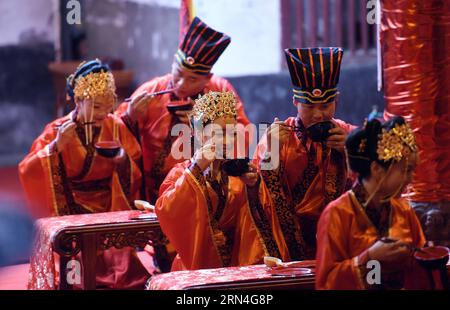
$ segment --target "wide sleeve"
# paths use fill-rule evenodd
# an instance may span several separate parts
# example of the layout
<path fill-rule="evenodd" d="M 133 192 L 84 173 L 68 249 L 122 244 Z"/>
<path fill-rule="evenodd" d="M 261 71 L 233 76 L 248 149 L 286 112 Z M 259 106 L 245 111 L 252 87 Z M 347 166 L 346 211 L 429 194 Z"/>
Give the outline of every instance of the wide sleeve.
<path fill-rule="evenodd" d="M 362 279 L 359 267 L 362 255 L 355 257 L 349 257 L 346 250 L 346 245 L 348 241 L 349 232 L 345 229 L 352 223 L 347 223 L 344 217 L 340 216 L 339 211 L 333 203 L 325 209 L 320 218 L 318 224 L 317 236 L 316 273 L 316 289 L 346 290 L 364 289 L 364 285 Z"/>
<path fill-rule="evenodd" d="M 56 198 L 54 192 L 54 186 L 52 176 L 52 167 L 57 166 L 58 158 L 55 152 L 53 152 L 48 144 L 38 151 L 39 145 L 34 145 L 35 150 L 30 152 L 19 164 L 19 176 L 26 198 L 31 215 L 36 218 L 52 216 L 56 215 Z M 43 142 L 41 139 L 39 143 Z"/>
<path fill-rule="evenodd" d="M 54 123 L 47 124 L 44 129 L 42 133 L 34 140 L 29 152 L 26 157 L 31 157 L 41 150 L 46 146 L 52 142 L 53 142 L 56 137 L 57 131 L 56 133 L 55 127 L 55 123 L 53 122 Z"/>
<path fill-rule="evenodd" d="M 160 188 L 160 196 L 156 202 L 156 213 L 163 231 L 174 246 L 180 257 L 184 266 L 188 269 L 213 268 L 222 266 L 216 246 L 212 238 L 212 229 L 209 224 L 207 207 L 205 197 L 202 189 L 199 169 L 191 171 L 185 164 L 179 164 L 170 171 Z"/>

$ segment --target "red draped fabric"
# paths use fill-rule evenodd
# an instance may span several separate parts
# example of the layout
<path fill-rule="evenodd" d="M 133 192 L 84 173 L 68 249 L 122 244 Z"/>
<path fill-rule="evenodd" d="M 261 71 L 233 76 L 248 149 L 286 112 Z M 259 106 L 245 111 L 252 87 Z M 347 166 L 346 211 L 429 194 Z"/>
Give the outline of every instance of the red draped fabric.
<path fill-rule="evenodd" d="M 413 201 L 429 202 L 450 201 L 450 195 L 450 94 L 448 87 L 450 76 L 450 2 L 446 0 L 429 1 L 417 0 L 401 0 L 397 1 L 383 0 L 382 5 L 381 40 L 383 60 L 383 68 L 386 105 L 385 117 L 389 118 L 393 115 L 402 115 L 410 122 L 415 134 L 419 150 L 420 162 L 415 172 L 409 196 Z"/>

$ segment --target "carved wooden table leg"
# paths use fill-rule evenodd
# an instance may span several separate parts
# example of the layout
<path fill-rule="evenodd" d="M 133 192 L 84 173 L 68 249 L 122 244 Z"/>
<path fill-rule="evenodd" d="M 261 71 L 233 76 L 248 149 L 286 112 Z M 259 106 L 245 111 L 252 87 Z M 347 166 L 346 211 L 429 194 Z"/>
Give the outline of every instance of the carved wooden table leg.
<path fill-rule="evenodd" d="M 168 272 L 170 272 L 171 268 L 171 263 L 169 255 L 167 249 L 165 245 L 155 245 L 154 247 L 156 264 L 163 273 Z"/>
<path fill-rule="evenodd" d="M 445 265 L 444 267 L 440 268 L 439 271 L 440 278 L 443 290 L 450 290 L 450 285 L 449 280 L 448 271 Z"/>
<path fill-rule="evenodd" d="M 67 264 L 70 260 L 71 258 L 66 256 L 60 255 L 59 264 L 60 275 L 59 278 L 59 290 L 72 290 L 73 288 L 71 284 L 70 286 L 67 282 L 67 269 L 66 271 Z"/>
<path fill-rule="evenodd" d="M 88 233 L 82 235 L 81 239 L 82 245 L 81 249 L 82 255 L 82 268 L 83 288 L 86 290 L 95 290 L 96 286 L 96 270 L 97 248 L 97 237 L 96 233 Z"/>

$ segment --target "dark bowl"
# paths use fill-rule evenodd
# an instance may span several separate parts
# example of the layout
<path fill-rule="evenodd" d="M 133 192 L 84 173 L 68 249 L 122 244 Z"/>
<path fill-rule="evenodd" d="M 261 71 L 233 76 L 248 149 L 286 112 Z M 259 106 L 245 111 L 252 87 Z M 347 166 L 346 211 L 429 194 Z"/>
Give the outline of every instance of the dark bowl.
<path fill-rule="evenodd" d="M 111 158 L 116 157 L 120 149 L 120 144 L 116 141 L 100 141 L 95 144 L 95 148 L 98 154 L 104 157 Z"/>
<path fill-rule="evenodd" d="M 325 122 L 320 122 L 313 125 L 307 128 L 307 133 L 308 137 L 310 137 L 312 141 L 317 142 L 325 142 L 328 138 L 330 135 L 329 130 L 335 127 L 335 125 L 330 121 L 323 121 Z"/>
<path fill-rule="evenodd" d="M 449 257 L 449 248 L 442 246 L 431 246 L 433 247 L 422 248 L 421 251 L 417 251 L 413 254 L 415 258 L 422 267 L 429 269 L 439 269 L 443 267 L 447 264 Z"/>
<path fill-rule="evenodd" d="M 232 176 L 240 176 L 249 171 L 249 158 L 246 158 L 242 159 L 236 159 L 226 160 L 222 165 L 222 169 L 227 175 Z"/>
<path fill-rule="evenodd" d="M 169 103 L 168 103 L 166 107 L 169 112 L 173 114 L 178 111 L 187 111 L 192 110 L 193 105 L 189 102 L 183 101 L 173 101 Z"/>

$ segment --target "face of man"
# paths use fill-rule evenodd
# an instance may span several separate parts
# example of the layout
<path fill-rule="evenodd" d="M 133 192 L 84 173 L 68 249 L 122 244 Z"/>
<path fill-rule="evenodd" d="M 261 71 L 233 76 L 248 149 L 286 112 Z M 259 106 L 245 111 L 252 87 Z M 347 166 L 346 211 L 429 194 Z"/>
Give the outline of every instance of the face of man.
<path fill-rule="evenodd" d="M 327 121 L 331 120 L 334 116 L 336 108 L 336 100 L 328 103 L 308 104 L 300 103 L 296 103 L 298 111 L 298 115 L 302 121 L 305 127 L 308 127 L 318 122 Z"/>
<path fill-rule="evenodd" d="M 185 99 L 189 97 L 193 97 L 204 90 L 205 87 L 208 83 L 212 75 L 210 72 L 208 75 L 202 75 L 194 73 L 185 69 L 179 65 L 175 61 L 172 65 L 172 80 L 175 90 L 174 92 L 177 97 L 181 99 Z"/>

